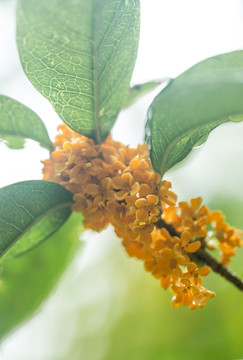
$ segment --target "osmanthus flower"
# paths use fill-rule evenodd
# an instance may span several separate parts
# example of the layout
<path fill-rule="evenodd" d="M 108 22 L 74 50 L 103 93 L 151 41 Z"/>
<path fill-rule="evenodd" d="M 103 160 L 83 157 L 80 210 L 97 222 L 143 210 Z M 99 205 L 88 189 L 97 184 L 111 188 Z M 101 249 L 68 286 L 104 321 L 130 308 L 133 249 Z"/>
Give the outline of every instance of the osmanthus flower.
<path fill-rule="evenodd" d="M 154 225 L 152 224 L 141 223 L 140 225 L 138 224 L 133 225 L 132 228 L 132 232 L 137 236 L 139 241 L 143 243 L 150 244 L 152 241 L 152 232 L 154 229 Z"/>
<path fill-rule="evenodd" d="M 193 285 L 193 284 L 190 279 L 181 277 L 182 278 L 173 285 L 171 286 L 171 290 L 174 295 L 172 299 L 172 305 L 173 307 L 177 307 L 181 305 L 186 306 L 191 306 L 195 297 L 199 295 L 199 290 L 197 286 Z"/>
<path fill-rule="evenodd" d="M 228 265 L 230 261 L 231 257 L 236 255 L 234 248 L 226 242 L 220 242 L 218 245 L 218 246 L 220 250 L 220 260 L 223 265 Z"/>
<path fill-rule="evenodd" d="M 122 244 L 125 248 L 128 255 L 132 257 L 136 257 L 138 259 L 143 260 L 144 256 L 144 249 L 145 245 L 142 242 L 134 240 L 123 239 Z"/>
<path fill-rule="evenodd" d="M 146 198 L 140 198 L 136 200 L 135 205 L 133 209 L 136 214 L 136 218 L 139 222 L 143 222 L 147 224 L 153 223 L 159 220 L 160 210 L 159 205 L 158 207 L 159 201 L 159 200 L 158 196 L 151 194 L 152 195 L 147 195 Z"/>
<path fill-rule="evenodd" d="M 182 305 L 184 306 L 188 306 L 192 310 L 197 308 L 198 307 L 203 307 L 206 303 L 207 300 L 215 296 L 215 293 L 212 292 L 202 287 L 197 287 L 190 279 L 186 278 L 183 278 L 175 284 L 171 286 L 171 290 L 174 295 L 172 299 L 172 306 L 174 307 L 178 307 Z"/>
<path fill-rule="evenodd" d="M 114 197 L 119 201 L 123 200 L 129 195 L 133 196 L 137 194 L 139 190 L 139 183 L 133 181 L 133 176 L 129 173 L 124 173 L 120 176 L 116 176 L 111 180 L 111 184 L 113 188 L 113 189 L 118 190 L 114 193 Z"/>
<path fill-rule="evenodd" d="M 108 201 L 106 205 L 108 213 L 110 214 L 110 222 L 113 224 L 119 224 L 123 223 L 123 225 L 129 225 L 133 217 L 129 216 L 129 209 L 124 201 L 117 202 L 116 199 L 112 201 Z"/>
<path fill-rule="evenodd" d="M 171 236 L 168 231 L 164 228 L 160 229 L 155 228 L 155 229 L 153 232 L 153 242 L 151 246 L 153 247 L 155 251 L 159 252 L 166 248 L 173 248 L 176 242 L 175 237 Z"/>
<path fill-rule="evenodd" d="M 194 220 L 194 221 L 190 218 L 185 219 L 182 223 L 184 229 L 188 230 L 192 235 L 193 237 L 198 238 L 204 238 L 207 234 L 207 221 L 206 217 L 201 217 L 199 218 Z"/>
<path fill-rule="evenodd" d="M 189 231 L 185 231 L 181 233 L 180 239 L 176 237 L 176 243 L 175 247 L 179 252 L 181 249 L 184 254 L 190 253 L 193 253 L 197 251 L 201 246 L 201 242 L 199 240 L 195 241 L 192 241 L 192 236 L 190 232 Z"/>
<path fill-rule="evenodd" d="M 163 181 L 162 181 L 161 185 L 160 185 L 158 194 L 162 202 L 163 202 L 170 206 L 175 205 L 176 205 L 177 199 L 177 195 L 173 192 L 170 190 L 171 186 L 171 182 L 165 180 Z"/>
<path fill-rule="evenodd" d="M 113 140 L 109 134 L 105 142 L 99 145 L 95 144 L 93 140 L 75 132 L 63 124 L 58 127 L 59 132 L 53 144 L 54 148 L 50 158 L 44 161 L 43 176 L 45 180 L 58 182 L 73 193 L 73 202 L 72 209 L 83 214 L 85 227 L 99 232 L 111 223 L 114 228 L 115 232 L 122 240 L 122 244 L 129 255 L 137 258 L 143 261 L 146 270 L 159 280 L 162 288 L 166 289 L 170 287 L 174 295 L 172 302 L 173 307 L 185 305 L 192 309 L 204 306 L 207 300 L 213 297 L 214 293 L 202 287 L 202 276 L 207 276 L 210 270 L 206 267 L 200 267 L 191 259 L 196 259 L 197 252 L 204 251 L 205 245 L 209 250 L 209 234 L 214 235 L 217 242 L 223 264 L 228 263 L 235 250 L 242 245 L 240 232 L 226 224 L 221 212 L 210 212 L 202 203 L 201 198 L 190 199 L 190 203 L 184 202 L 177 203 L 177 196 L 171 189 L 171 182 L 161 179 L 160 175 L 154 171 L 152 164 L 149 159 L 149 154 L 146 144 L 140 145 L 134 149 Z"/>
<path fill-rule="evenodd" d="M 84 187 L 84 191 L 89 197 L 89 194 L 92 198 L 92 207 L 96 209 L 101 208 L 105 208 L 108 201 L 112 201 L 115 199 L 115 195 L 113 190 L 112 187 L 112 181 L 108 176 L 107 178 L 103 178 L 98 184 L 93 183 L 85 185 Z"/>
<path fill-rule="evenodd" d="M 184 275 L 185 278 L 191 278 L 193 279 L 193 283 L 198 287 L 202 285 L 203 281 L 203 279 L 199 276 L 206 276 L 210 273 L 211 269 L 205 266 L 198 268 L 198 267 L 195 263 L 191 262 L 188 264 L 187 265 L 187 271 Z"/>
<path fill-rule="evenodd" d="M 212 227 L 213 235 L 218 241 L 217 245 L 220 251 L 220 259 L 222 264 L 225 265 L 229 263 L 232 256 L 235 256 L 235 249 L 242 247 L 242 232 L 230 226 L 225 222 L 225 218 L 223 214 L 219 211 L 213 211 L 208 213 L 208 220 Z"/>
<path fill-rule="evenodd" d="M 202 201 L 201 197 L 199 197 L 190 200 L 190 205 L 186 202 L 179 202 L 179 206 L 181 215 L 182 223 L 181 222 L 182 228 L 182 230 L 186 230 L 190 232 L 194 238 L 203 238 L 208 235 L 207 234 L 207 228 L 208 222 L 207 217 L 208 209 L 203 205 L 201 206 Z"/>
<path fill-rule="evenodd" d="M 162 218 L 166 223 L 171 224 L 173 228 L 180 232 L 182 231 L 182 221 L 178 206 L 169 206 L 162 202 L 163 213 L 162 214 Z"/>
<path fill-rule="evenodd" d="M 201 287 L 199 293 L 193 297 L 193 299 L 192 304 L 188 307 L 192 310 L 193 310 L 199 307 L 201 308 L 204 307 L 207 301 L 215 296 L 215 293 L 203 287 Z"/>
<path fill-rule="evenodd" d="M 163 289 L 166 290 L 173 284 L 174 280 L 175 279 L 172 279 L 171 275 L 161 275 L 163 276 L 158 276 L 159 279 L 160 277 L 160 284 Z M 157 274 L 153 274 L 155 278 L 156 277 L 157 279 Z"/>
<path fill-rule="evenodd" d="M 130 161 L 130 163 L 125 172 L 129 172 L 133 175 L 134 181 L 138 182 L 141 184 L 146 184 L 152 186 L 153 188 L 157 188 L 159 183 L 161 179 L 160 175 L 154 172 L 152 166 L 151 162 L 148 159 L 148 149 L 146 152 L 146 156 L 137 157 Z"/>
<path fill-rule="evenodd" d="M 157 272 L 159 272 L 164 275 L 168 275 L 170 274 L 174 275 L 178 278 L 182 276 L 182 273 L 181 266 L 185 266 L 187 262 L 187 257 L 179 253 L 173 248 L 174 249 L 166 248 L 168 249 L 163 249 L 158 259 L 158 263 L 156 267 L 157 268 L 152 271 Z"/>

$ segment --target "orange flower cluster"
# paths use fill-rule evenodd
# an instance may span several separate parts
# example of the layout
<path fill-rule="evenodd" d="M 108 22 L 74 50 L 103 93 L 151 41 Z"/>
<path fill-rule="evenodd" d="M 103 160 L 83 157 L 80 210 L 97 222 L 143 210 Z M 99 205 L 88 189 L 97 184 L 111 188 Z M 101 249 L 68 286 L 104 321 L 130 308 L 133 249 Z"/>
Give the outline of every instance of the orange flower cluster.
<path fill-rule="evenodd" d="M 228 265 L 232 256 L 235 256 L 235 249 L 242 247 L 242 241 L 241 239 L 242 233 L 234 227 L 230 227 L 225 221 L 224 215 L 219 211 L 210 211 L 205 205 L 201 205 L 202 199 L 199 197 L 195 199 L 191 199 L 190 205 L 185 202 L 179 202 L 176 206 L 170 207 L 164 207 L 163 212 L 163 219 L 177 230 L 177 232 L 189 231 L 193 240 L 197 239 L 201 240 L 208 250 L 218 249 L 220 257 L 220 261 L 222 265 Z"/>
<path fill-rule="evenodd" d="M 177 197 L 171 190 L 171 184 L 167 181 L 161 181 L 161 177 L 153 169 L 146 145 L 139 145 L 135 150 L 114 141 L 109 137 L 102 145 L 97 145 L 90 139 L 75 132 L 62 123 L 54 143 L 55 149 L 48 160 L 44 161 L 43 175 L 45 180 L 58 182 L 73 193 L 73 210 L 84 214 L 84 227 L 99 231 L 109 224 L 113 225 L 116 233 L 121 239 L 128 254 L 143 260 L 146 270 L 150 271 L 154 277 L 160 279 L 161 285 L 164 289 L 170 287 L 173 294 L 172 304 L 175 308 L 184 304 L 192 309 L 203 307 L 208 299 L 215 294 L 202 286 L 203 281 L 201 277 L 207 275 L 210 270 L 206 267 L 199 267 L 192 261 L 194 253 L 202 246 L 207 246 L 210 250 L 214 244 L 212 238 L 217 239 L 222 256 L 222 262 L 226 263 L 234 253 L 234 249 L 240 246 L 240 234 L 225 223 L 222 215 L 218 212 L 210 212 L 205 206 L 201 206 L 201 199 L 192 199 L 190 205 L 185 202 L 177 202 Z M 175 233 L 173 237 L 166 228 L 166 223 L 173 227 Z M 207 236 L 210 229 L 210 237 Z"/>

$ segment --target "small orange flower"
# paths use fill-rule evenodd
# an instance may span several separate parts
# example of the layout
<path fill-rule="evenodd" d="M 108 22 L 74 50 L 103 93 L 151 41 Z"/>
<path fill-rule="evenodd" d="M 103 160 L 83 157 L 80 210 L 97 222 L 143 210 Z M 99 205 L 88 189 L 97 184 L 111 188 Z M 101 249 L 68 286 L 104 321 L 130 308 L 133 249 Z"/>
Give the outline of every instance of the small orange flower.
<path fill-rule="evenodd" d="M 154 225 L 152 224 L 143 224 L 141 225 L 134 225 L 132 228 L 133 233 L 139 236 L 139 241 L 140 241 L 147 244 L 151 243 L 152 239 L 152 235 L 151 234 L 154 228 Z"/>
<path fill-rule="evenodd" d="M 151 223 L 157 221 L 160 213 L 160 210 L 158 206 L 159 200 L 158 196 L 154 195 L 149 195 L 145 198 L 141 198 L 137 200 L 136 200 L 135 204 L 136 210 L 136 219 L 141 222 Z"/>
<path fill-rule="evenodd" d="M 201 286 L 199 293 L 195 296 L 194 297 L 191 306 L 190 304 L 190 309 L 192 310 L 198 307 L 202 308 L 203 307 L 204 307 L 208 299 L 213 298 L 215 295 L 215 293 L 208 290 L 202 287 Z"/>
<path fill-rule="evenodd" d="M 175 295 L 172 299 L 172 305 L 173 307 L 177 307 L 181 305 L 185 306 L 189 306 L 192 304 L 193 300 L 199 293 L 199 289 L 195 286 L 192 284 L 190 280 L 186 278 L 182 278 L 181 280 L 177 282 L 177 284 L 171 286 L 171 290 L 174 295 L 175 293 Z"/>
<path fill-rule="evenodd" d="M 114 199 L 114 193 L 112 189 L 111 183 L 111 179 L 110 178 L 106 178 L 102 180 L 100 184 L 87 184 L 87 185 L 84 189 L 85 192 L 93 198 L 93 206 L 96 207 L 106 207 L 107 202 L 109 201 L 113 201 Z"/>
<path fill-rule="evenodd" d="M 199 268 L 197 266 L 195 263 L 192 262 L 187 265 L 187 273 L 184 274 L 185 277 L 190 277 L 194 284 L 199 287 L 202 285 L 203 281 L 201 277 L 199 276 L 206 276 L 210 273 L 210 269 L 209 268 L 204 266 Z"/>
<path fill-rule="evenodd" d="M 169 249 L 166 249 L 162 250 L 158 263 L 158 269 L 161 273 L 165 275 L 174 274 L 178 277 L 182 276 L 182 271 L 180 267 L 180 266 L 184 266 L 186 264 L 187 260 L 183 255 L 179 254 L 172 249 L 167 248 Z"/>
<path fill-rule="evenodd" d="M 172 283 L 171 276 L 169 275 L 163 275 L 161 278 L 160 283 L 161 287 L 165 289 L 164 290 L 168 289 L 168 288 Z"/>
<path fill-rule="evenodd" d="M 195 241 L 191 242 L 192 236 L 191 238 L 191 234 L 187 231 L 185 231 L 181 234 L 180 241 L 181 239 L 180 246 L 182 250 L 187 252 L 188 253 L 193 253 L 197 251 L 200 247 L 201 246 L 201 242 L 199 241 Z"/>
<path fill-rule="evenodd" d="M 202 238 L 206 237 L 207 233 L 207 219 L 204 215 L 203 217 L 199 217 L 199 218 L 194 220 L 194 221 L 190 218 L 186 218 L 182 223 L 183 226 L 185 230 L 187 230 L 195 237 Z"/>
<path fill-rule="evenodd" d="M 144 244 L 138 241 L 127 241 L 123 240 L 123 242 L 122 242 L 127 252 L 131 257 L 135 257 L 139 259 L 143 259 L 144 249 Z"/>
<path fill-rule="evenodd" d="M 120 176 L 118 176 L 114 177 L 111 181 L 113 188 L 117 190 L 114 195 L 116 199 L 120 201 L 123 200 L 129 195 L 133 196 L 137 194 L 139 190 L 139 186 L 138 182 L 133 183 L 133 176 L 129 173 L 125 173 Z"/>
<path fill-rule="evenodd" d="M 166 203 L 166 204 L 171 206 L 176 204 L 177 199 L 177 195 L 173 192 L 170 190 L 171 186 L 171 183 L 168 181 L 162 181 L 161 185 L 159 189 L 159 196 L 162 202 Z"/>

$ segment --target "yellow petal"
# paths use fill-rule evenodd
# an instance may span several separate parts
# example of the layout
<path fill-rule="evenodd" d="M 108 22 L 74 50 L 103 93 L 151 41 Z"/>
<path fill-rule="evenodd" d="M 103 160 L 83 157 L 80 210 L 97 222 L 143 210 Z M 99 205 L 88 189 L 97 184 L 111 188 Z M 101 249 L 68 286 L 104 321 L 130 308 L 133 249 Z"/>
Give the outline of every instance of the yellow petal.
<path fill-rule="evenodd" d="M 129 205 L 134 205 L 137 199 L 136 195 L 128 195 L 126 198 L 126 203 Z"/>
<path fill-rule="evenodd" d="M 180 280 L 181 284 L 182 284 L 186 287 L 190 287 L 191 283 L 189 279 L 185 278 L 184 278 Z"/>
<path fill-rule="evenodd" d="M 197 269 L 197 265 L 194 263 L 192 262 L 188 264 L 187 267 L 188 272 L 193 272 Z"/>
<path fill-rule="evenodd" d="M 162 274 L 167 275 L 172 273 L 172 270 L 170 264 L 166 263 L 164 264 L 163 264 L 159 266 L 159 270 Z"/>
<path fill-rule="evenodd" d="M 181 243 L 183 247 L 188 246 L 186 245 L 190 242 L 191 238 L 191 234 L 187 231 L 184 231 L 181 235 Z"/>
<path fill-rule="evenodd" d="M 138 193 L 140 186 L 138 182 L 137 182 L 132 185 L 130 193 L 132 196 Z"/>
<path fill-rule="evenodd" d="M 121 178 L 123 182 L 127 183 L 127 184 L 131 185 L 131 184 L 133 180 L 133 178 L 131 174 L 129 173 L 126 173 L 122 174 Z"/>
<path fill-rule="evenodd" d="M 173 285 L 172 284 L 171 289 L 174 294 L 181 294 L 184 289 L 184 286 L 180 285 Z"/>
<path fill-rule="evenodd" d="M 117 176 L 112 179 L 111 183 L 113 187 L 113 188 L 117 189 L 121 189 L 123 186 L 123 182 L 121 178 L 122 177 Z"/>
<path fill-rule="evenodd" d="M 169 261 L 174 257 L 172 249 L 164 249 L 161 253 L 161 255 L 162 259 Z"/>
<path fill-rule="evenodd" d="M 99 189 L 98 185 L 94 184 L 88 184 L 85 189 L 85 191 L 89 194 L 94 196 L 98 194 L 99 193 Z"/>
<path fill-rule="evenodd" d="M 176 260 L 177 264 L 182 266 L 185 265 L 186 261 L 185 257 L 181 255 L 177 255 L 176 258 Z"/>
<path fill-rule="evenodd" d="M 166 195 L 165 196 L 161 196 L 161 200 L 168 205 L 172 206 L 176 205 L 176 200 L 178 199 L 175 199 Z"/>
<path fill-rule="evenodd" d="M 159 200 L 158 196 L 154 195 L 149 195 L 147 196 L 147 200 L 150 204 L 157 205 L 159 201 Z"/>
<path fill-rule="evenodd" d="M 145 159 L 141 159 L 140 161 L 139 168 L 143 170 L 147 169 L 149 166 Z"/>
<path fill-rule="evenodd" d="M 127 194 L 127 192 L 123 191 L 117 191 L 119 192 L 115 192 L 114 197 L 119 201 L 124 200 Z"/>
<path fill-rule="evenodd" d="M 67 141 L 63 143 L 63 150 L 68 153 L 71 153 L 73 150 L 73 148 L 70 142 L 68 141 Z"/>
<path fill-rule="evenodd" d="M 200 206 L 202 202 L 202 198 L 200 197 L 192 199 L 190 201 L 192 209 L 193 210 L 195 210 Z"/>
<path fill-rule="evenodd" d="M 141 199 L 137 199 L 135 203 L 135 206 L 138 208 L 142 208 L 146 206 L 147 204 L 147 200 L 144 198 L 139 198 Z"/>
<path fill-rule="evenodd" d="M 201 244 L 201 242 L 200 241 L 196 241 L 192 243 L 190 243 L 190 244 L 186 246 L 186 251 L 190 253 L 194 253 L 195 252 L 200 248 Z"/>
<path fill-rule="evenodd" d="M 64 160 L 64 163 L 67 159 L 67 156 L 63 151 L 57 150 L 53 152 L 51 156 L 54 161 L 57 162 L 63 162 Z"/>
<path fill-rule="evenodd" d="M 200 268 L 199 268 L 198 272 L 197 270 L 198 275 L 203 276 L 207 276 L 210 272 L 211 271 L 210 268 L 206 267 L 202 267 Z"/>
<path fill-rule="evenodd" d="M 136 158 L 132 160 L 129 165 L 131 170 L 133 171 L 139 168 L 139 160 Z"/>
<path fill-rule="evenodd" d="M 136 218 L 140 221 L 145 221 L 148 217 L 148 212 L 143 209 L 138 209 L 136 212 Z"/>
<path fill-rule="evenodd" d="M 167 240 L 172 240 L 172 238 L 168 231 L 164 228 L 162 228 L 161 231 L 162 236 Z"/>
<path fill-rule="evenodd" d="M 151 243 L 152 239 L 152 238 L 151 234 L 146 232 L 142 232 L 140 235 L 139 240 L 144 243 L 149 244 Z"/>
<path fill-rule="evenodd" d="M 150 194 L 151 194 L 152 190 L 150 186 L 146 184 L 141 184 L 139 190 L 139 194 L 141 197 L 145 197 Z"/>

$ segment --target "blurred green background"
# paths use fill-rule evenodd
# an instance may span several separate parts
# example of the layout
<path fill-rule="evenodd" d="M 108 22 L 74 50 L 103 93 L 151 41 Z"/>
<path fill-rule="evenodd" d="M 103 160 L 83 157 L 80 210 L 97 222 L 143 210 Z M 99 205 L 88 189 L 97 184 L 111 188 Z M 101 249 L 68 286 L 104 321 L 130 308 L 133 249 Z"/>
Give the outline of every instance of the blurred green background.
<path fill-rule="evenodd" d="M 243 359 L 243 293 L 217 275 L 211 273 L 205 280 L 205 286 L 216 293 L 216 297 L 208 301 L 205 308 L 191 311 L 186 308 L 173 309 L 170 304 L 171 293 L 160 288 L 159 282 L 146 273 L 141 262 L 128 257 L 112 230 L 110 228 L 99 234 L 86 232 L 81 235 L 81 243 L 73 260 L 48 298 L 33 317 L 2 341 L 0 348 L 0 360 L 182 360 L 186 359 L 229 360 Z M 133 79 L 133 84 L 165 76 L 176 76 L 194 63 L 214 54 L 243 48 L 242 31 L 243 6 L 241 0 L 199 0 L 169 0 L 142 0 L 142 26 L 140 47 L 137 65 Z M 193 152 L 185 162 L 168 173 L 166 178 L 173 182 L 173 187 L 182 201 L 200 195 L 212 209 L 221 209 L 231 224 L 243 229 L 243 193 L 242 189 L 243 167 L 243 124 L 225 124 L 211 134 L 206 144 Z M 12 277 L 10 299 L 4 303 L 0 320 L 2 329 L 10 323 L 14 313 L 18 313 L 19 321 L 41 302 L 39 287 L 46 296 L 62 271 L 61 257 L 68 263 L 78 245 L 72 237 L 73 245 L 67 246 L 68 238 L 75 236 L 66 226 L 49 244 L 43 244 L 31 254 L 18 260 L 13 268 L 1 275 Z M 48 102 L 37 93 L 23 75 L 16 50 L 14 16 L 16 0 L 7 0 L 0 3 L 0 30 L 3 35 L 0 39 L 0 92 L 13 97 L 29 106 L 43 118 L 53 139 L 56 132 L 55 128 L 59 120 Z M 41 178 L 41 161 L 49 154 L 33 142 L 27 141 L 25 148 L 17 152 L 8 149 L 0 142 L 1 160 L 1 186 L 17 181 Z M 152 98 L 148 96 L 137 102 L 131 109 L 122 113 L 113 131 L 114 138 L 133 146 L 142 141 L 146 110 Z M 243 276 L 243 248 L 231 262 L 231 269 Z M 54 253 L 53 262 L 45 256 L 45 252 Z M 22 276 L 20 269 L 27 269 Z"/>

